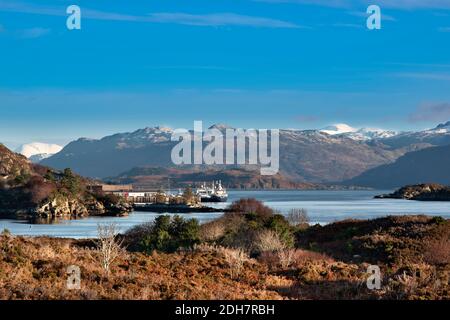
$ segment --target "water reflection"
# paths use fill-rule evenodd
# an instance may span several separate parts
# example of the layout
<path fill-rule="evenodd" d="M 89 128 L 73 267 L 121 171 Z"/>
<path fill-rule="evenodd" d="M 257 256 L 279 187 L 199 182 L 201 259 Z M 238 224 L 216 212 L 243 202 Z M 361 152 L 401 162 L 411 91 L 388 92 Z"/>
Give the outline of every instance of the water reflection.
<path fill-rule="evenodd" d="M 65 222 L 70 221 L 80 220 L 88 218 L 89 217 L 77 217 L 69 216 L 67 217 L 34 217 L 23 221 L 19 220 L 17 222 L 19 223 L 32 225 L 36 224 L 37 225 L 41 224 L 46 225 L 56 225 L 61 224 Z"/>

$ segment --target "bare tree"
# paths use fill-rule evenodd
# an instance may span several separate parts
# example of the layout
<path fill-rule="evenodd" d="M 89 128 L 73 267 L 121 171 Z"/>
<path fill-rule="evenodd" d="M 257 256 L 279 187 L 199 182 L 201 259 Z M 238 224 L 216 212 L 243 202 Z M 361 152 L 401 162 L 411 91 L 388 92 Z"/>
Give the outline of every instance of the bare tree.
<path fill-rule="evenodd" d="M 201 237 L 203 240 L 215 242 L 216 241 L 225 234 L 225 227 L 222 223 L 218 222 L 211 222 L 213 223 L 206 224 L 202 226 L 201 231 Z"/>
<path fill-rule="evenodd" d="M 295 208 L 290 210 L 287 216 L 287 219 L 291 225 L 296 226 L 308 225 L 310 221 L 308 214 L 306 209 L 299 208 Z"/>
<path fill-rule="evenodd" d="M 272 255 L 277 258 L 282 268 L 286 269 L 291 266 L 295 258 L 295 250 L 289 249 L 286 245 L 281 239 L 278 233 L 274 232 L 276 231 L 266 229 L 262 231 L 257 235 L 255 244 L 257 249 L 263 254 L 267 254 Z"/>
<path fill-rule="evenodd" d="M 285 249 L 285 245 L 281 239 L 277 232 L 273 231 L 274 230 L 265 229 L 258 233 L 256 237 L 255 245 L 259 252 L 277 252 L 281 250 Z"/>
<path fill-rule="evenodd" d="M 229 266 L 230 270 L 231 278 L 234 279 L 238 277 L 241 273 L 245 262 L 248 261 L 248 257 L 246 253 L 243 249 L 222 248 L 222 251 Z"/>
<path fill-rule="evenodd" d="M 101 259 L 101 264 L 106 274 L 110 274 L 110 268 L 112 264 L 119 256 L 122 252 L 122 245 L 123 241 L 119 241 L 116 239 L 118 234 L 118 229 L 116 224 L 113 223 L 108 225 L 98 225 L 98 231 L 97 248 L 99 252 Z"/>
<path fill-rule="evenodd" d="M 290 267 L 294 261 L 295 259 L 296 250 L 292 249 L 286 249 L 282 250 L 279 250 L 277 253 L 278 258 L 281 266 L 283 269 L 286 269 Z"/>

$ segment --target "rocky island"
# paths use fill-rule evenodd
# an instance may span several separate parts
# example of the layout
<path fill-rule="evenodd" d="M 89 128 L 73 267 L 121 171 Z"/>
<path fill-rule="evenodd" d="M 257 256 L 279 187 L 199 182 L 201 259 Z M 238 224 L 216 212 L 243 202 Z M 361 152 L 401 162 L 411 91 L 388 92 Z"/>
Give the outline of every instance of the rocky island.
<path fill-rule="evenodd" d="M 48 218 L 72 216 L 77 217 L 92 215 L 127 215 L 133 207 L 121 198 L 116 196 L 88 191 L 87 187 L 92 181 L 75 174 L 69 169 L 61 171 L 51 169 L 47 167 L 31 163 L 24 156 L 16 154 L 0 143 L 0 217 L 44 217 Z"/>
<path fill-rule="evenodd" d="M 387 199 L 385 198 L 394 199 L 404 199 L 408 200 L 429 201 L 450 201 L 450 187 L 437 184 L 421 184 L 417 185 L 412 185 L 403 187 L 390 194 L 379 195 L 374 198 L 379 199 Z"/>

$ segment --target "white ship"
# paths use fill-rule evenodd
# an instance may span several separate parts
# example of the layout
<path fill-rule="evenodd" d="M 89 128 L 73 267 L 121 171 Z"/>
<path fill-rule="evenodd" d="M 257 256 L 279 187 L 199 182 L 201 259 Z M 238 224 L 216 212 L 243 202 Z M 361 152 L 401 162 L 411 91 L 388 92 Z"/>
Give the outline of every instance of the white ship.
<path fill-rule="evenodd" d="M 228 195 L 226 189 L 222 186 L 221 181 L 216 182 L 215 180 L 210 187 L 207 187 L 205 183 L 199 188 L 196 191 L 197 196 L 201 199 L 201 202 L 226 202 L 228 199 Z"/>

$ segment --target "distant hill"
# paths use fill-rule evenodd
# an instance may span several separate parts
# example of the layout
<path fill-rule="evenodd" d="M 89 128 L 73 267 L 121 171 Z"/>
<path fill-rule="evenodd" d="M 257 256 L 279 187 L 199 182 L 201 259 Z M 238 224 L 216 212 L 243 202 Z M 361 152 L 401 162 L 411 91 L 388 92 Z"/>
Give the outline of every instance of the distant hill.
<path fill-rule="evenodd" d="M 395 188 L 407 185 L 411 185 L 425 183 L 434 183 L 450 185 L 450 145 L 433 147 L 405 154 L 392 164 L 383 165 L 368 171 L 352 179 L 346 181 L 344 184 L 349 185 L 356 185 L 375 188 Z"/>
<path fill-rule="evenodd" d="M 133 169 L 118 176 L 118 177 L 105 179 L 108 183 L 123 184 L 133 184 L 134 188 L 155 189 L 167 189 L 170 181 L 170 188 L 183 188 L 189 186 L 198 186 L 204 182 L 208 183 L 220 180 L 225 188 L 242 189 L 314 189 L 321 187 L 310 183 L 296 183 L 289 180 L 280 174 L 272 176 L 261 176 L 259 170 L 249 170 L 241 168 L 235 168 L 224 170 L 216 170 L 212 169 L 206 170 L 191 169 L 187 168 L 182 169 L 178 168 L 146 167 L 133 168 Z"/>
<path fill-rule="evenodd" d="M 163 128 L 158 127 L 141 129 L 130 133 L 122 133 L 108 136 L 98 140 L 94 139 L 81 138 L 66 145 L 62 151 L 55 155 L 42 161 L 40 163 L 58 169 L 71 168 L 76 172 L 84 176 L 99 178 L 114 176 L 138 166 L 148 165 L 155 166 L 165 166 L 171 164 L 171 151 L 174 143 L 170 141 L 172 130 Z"/>

